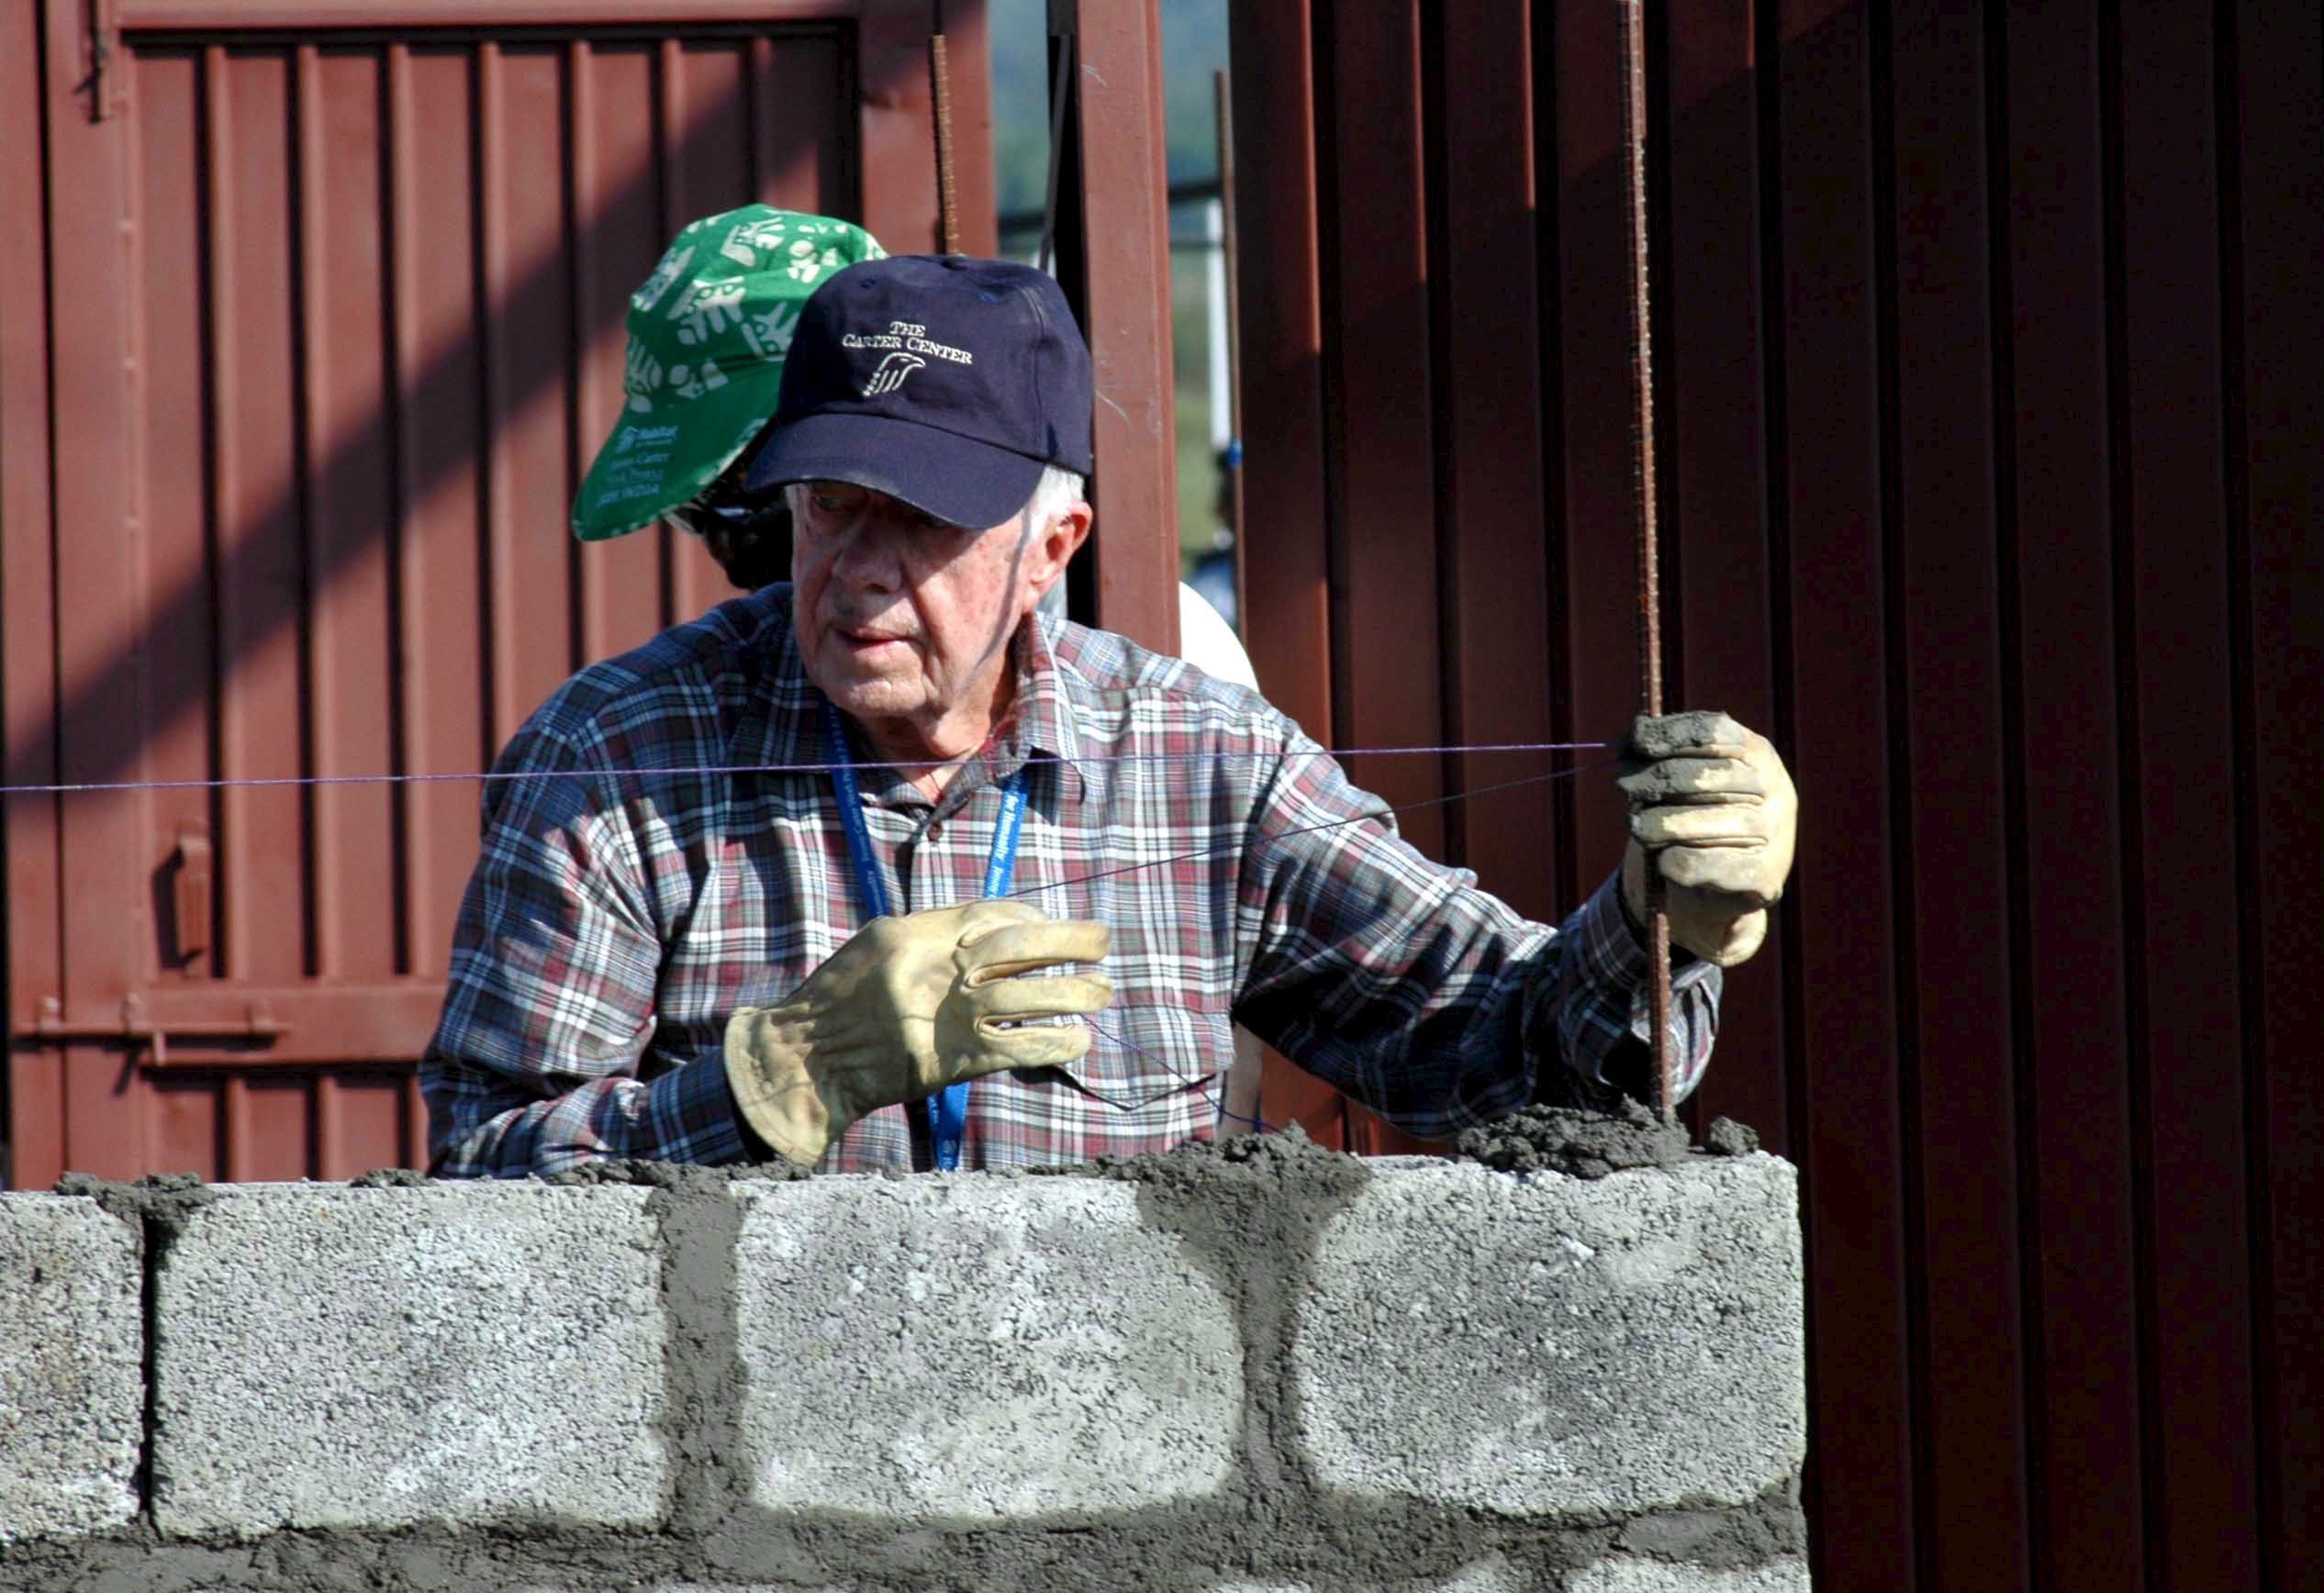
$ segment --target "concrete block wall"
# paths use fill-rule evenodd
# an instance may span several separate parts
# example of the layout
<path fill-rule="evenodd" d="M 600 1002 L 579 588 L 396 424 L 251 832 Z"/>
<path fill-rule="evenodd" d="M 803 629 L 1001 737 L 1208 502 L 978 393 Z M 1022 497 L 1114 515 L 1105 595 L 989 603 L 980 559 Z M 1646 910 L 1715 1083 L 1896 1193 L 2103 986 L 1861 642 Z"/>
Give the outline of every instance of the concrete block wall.
<path fill-rule="evenodd" d="M 1336 1590 L 1790 1593 L 1807 1585 L 1796 1483 L 1805 1447 L 1801 1262 L 1793 1169 L 1768 1156 L 1705 1157 L 1591 1181 L 1429 1161 L 1369 1163 L 1271 1141 L 1070 1175 L 739 1179 L 695 1169 L 613 1169 L 635 1183 L 217 1186 L 0 1198 L 0 1588 L 595 1590 L 1161 1587 L 1236 1593 Z"/>

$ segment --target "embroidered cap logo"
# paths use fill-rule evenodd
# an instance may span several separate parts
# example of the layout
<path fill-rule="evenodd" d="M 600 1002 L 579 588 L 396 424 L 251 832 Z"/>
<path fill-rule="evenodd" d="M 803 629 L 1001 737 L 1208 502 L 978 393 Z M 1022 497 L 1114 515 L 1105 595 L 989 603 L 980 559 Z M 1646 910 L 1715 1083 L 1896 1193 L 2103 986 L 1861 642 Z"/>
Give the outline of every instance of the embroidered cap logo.
<path fill-rule="evenodd" d="M 878 396 L 898 390 L 911 373 L 925 365 L 925 360 L 914 354 L 900 352 L 890 352 L 885 355 L 862 389 L 862 395 L 867 398 Z"/>

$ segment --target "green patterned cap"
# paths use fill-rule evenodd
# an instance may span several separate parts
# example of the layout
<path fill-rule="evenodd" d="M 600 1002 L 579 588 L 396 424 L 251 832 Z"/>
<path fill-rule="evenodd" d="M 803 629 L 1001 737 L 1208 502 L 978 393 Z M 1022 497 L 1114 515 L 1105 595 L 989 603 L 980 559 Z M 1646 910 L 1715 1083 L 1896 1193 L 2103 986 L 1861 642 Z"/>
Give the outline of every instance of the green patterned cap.
<path fill-rule="evenodd" d="M 886 257 L 871 235 L 847 222 L 753 205 L 695 221 L 679 232 L 651 276 L 631 297 L 623 408 L 583 482 L 572 509 L 573 531 L 584 540 L 606 540 L 640 529 L 699 494 L 761 431 L 777 409 L 782 369 L 801 306 L 823 279 L 847 264 Z"/>

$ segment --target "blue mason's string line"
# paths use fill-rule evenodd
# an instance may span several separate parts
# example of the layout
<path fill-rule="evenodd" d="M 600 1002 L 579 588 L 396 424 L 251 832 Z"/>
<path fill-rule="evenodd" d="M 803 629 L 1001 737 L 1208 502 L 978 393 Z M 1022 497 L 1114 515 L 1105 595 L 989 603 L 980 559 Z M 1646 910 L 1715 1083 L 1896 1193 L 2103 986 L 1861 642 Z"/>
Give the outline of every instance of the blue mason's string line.
<path fill-rule="evenodd" d="M 862 812 L 858 772 L 890 768 L 886 763 L 847 761 L 844 726 L 826 699 L 824 735 L 832 761 L 786 764 L 718 764 L 661 768 L 294 776 L 0 785 L 0 796 L 108 792 L 453 782 L 492 783 L 580 777 L 817 774 L 832 777 L 865 906 L 871 917 L 888 916 L 889 907 Z M 1059 760 L 1035 757 L 1001 785 L 1002 808 L 984 881 L 987 897 L 1033 896 L 1177 863 L 1244 852 L 1244 841 L 1127 864 L 1038 886 L 1011 889 L 1026 797 L 1025 776 L 1033 766 Z M 1603 741 L 1372 747 L 1258 752 L 1124 753 L 1090 755 L 1074 762 L 1216 762 L 1228 757 L 1369 757 L 1588 751 L 1610 747 Z M 1258 846 L 1578 775 L 1615 765 L 1607 759 L 1261 836 L 1249 844 Z M 965 1128 L 967 1085 L 951 1086 L 926 1103 L 938 1166 L 956 1168 Z M 1198 1088 L 1201 1081 L 1115 1031 L 1087 1019 L 1093 1032 Z M 1205 1093 L 1220 1120 L 1249 1123 L 1261 1131 L 1271 1131 L 1270 1124 L 1227 1109 L 1223 1094 Z"/>
<path fill-rule="evenodd" d="M 843 767 L 851 772 L 889 769 L 891 765 L 877 762 L 679 765 L 665 767 L 260 776 L 99 782 L 0 784 L 0 796 L 89 793 L 290 787 L 354 785 L 455 783 L 506 784 L 575 778 L 652 778 L 750 774 L 830 774 Z M 1226 752 L 1086 754 L 1072 763 L 1216 763 L 1229 758 L 1337 758 L 1502 753 L 1602 750 L 1612 744 L 1601 741 L 1493 743 L 1435 746 L 1393 746 L 1235 752 Z M 971 760 L 965 760 L 935 767 L 959 767 Z"/>
<path fill-rule="evenodd" d="M 1201 1079 L 1183 1072 L 1163 1057 L 1103 1027 L 1093 1019 L 1084 1016 L 1082 1019 L 1095 1034 L 1112 1042 L 1124 1050 L 1156 1065 L 1183 1083 L 1200 1087 Z M 1204 1097 L 1212 1105 L 1218 1119 L 1251 1124 L 1255 1132 L 1274 1132 L 1276 1129 L 1259 1118 L 1234 1112 L 1225 1106 L 1223 1093 L 1215 1094 L 1204 1089 Z"/>
<path fill-rule="evenodd" d="M 1618 760 L 1603 760 L 1592 763 L 1498 784 L 1464 792 L 1261 836 L 1255 846 L 1437 806 L 1520 787 L 1553 782 L 1613 766 Z M 1013 894 L 1023 897 L 1078 886 L 1152 867 L 1230 854 L 1244 850 L 1239 842 L 1228 846 L 1175 855 L 1022 889 Z M 1181 1082 L 1201 1088 L 1201 1080 L 1174 1066 L 1168 1060 L 1085 1016 L 1082 1019 L 1099 1036 L 1155 1064 Z M 1234 1112 L 1226 1107 L 1223 1089 L 1214 1093 L 1202 1090 L 1220 1121 L 1246 1122 L 1260 1132 L 1277 1131 L 1261 1119 Z"/>
<path fill-rule="evenodd" d="M 1500 783 L 1445 796 L 1373 810 L 1346 818 L 1261 835 L 1249 844 L 1253 849 L 1293 838 L 1441 806 L 1521 787 L 1553 782 L 1615 766 L 1617 760 L 1602 760 L 1595 763 Z M 1179 863 L 1230 855 L 1246 851 L 1246 842 L 1236 841 L 1218 847 L 1167 856 L 1077 876 L 1045 885 L 1023 887 L 1012 893 L 1016 896 L 1030 896 Z"/>

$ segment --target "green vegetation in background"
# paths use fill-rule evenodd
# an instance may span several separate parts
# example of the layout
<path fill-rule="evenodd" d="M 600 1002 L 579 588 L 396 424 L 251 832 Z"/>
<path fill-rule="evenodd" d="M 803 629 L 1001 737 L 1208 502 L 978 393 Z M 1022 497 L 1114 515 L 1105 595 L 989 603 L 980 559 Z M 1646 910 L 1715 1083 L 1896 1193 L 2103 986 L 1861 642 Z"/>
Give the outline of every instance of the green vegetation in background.
<path fill-rule="evenodd" d="M 998 208 L 1002 214 L 1037 210 L 1045 204 L 1048 156 L 1046 0 L 989 0 L 989 21 L 992 71 Z M 1179 519 L 1183 569 L 1216 547 L 1219 467 L 1211 444 L 1209 330 L 1204 302 L 1206 264 L 1201 251 L 1172 251 L 1172 304 Z M 1214 180 L 1217 173 L 1213 73 L 1227 67 L 1228 50 L 1226 0 L 1161 0 L 1168 178 L 1174 184 Z M 1174 212 L 1171 224 L 1180 237 L 1199 234 L 1203 224 L 1199 206 Z M 1038 240 L 1023 245 L 1028 258 Z"/>
<path fill-rule="evenodd" d="M 988 10 L 993 84 L 998 205 L 1001 213 L 1039 208 L 1045 202 L 1047 154 L 1046 0 L 989 0 Z M 1173 184 L 1213 180 L 1217 172 L 1212 74 L 1228 66 L 1227 0 L 1161 0 L 1168 179 Z"/>

